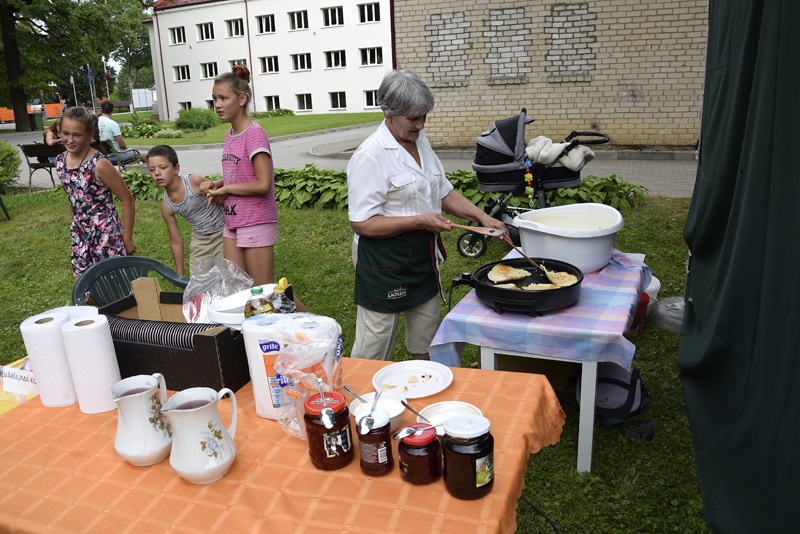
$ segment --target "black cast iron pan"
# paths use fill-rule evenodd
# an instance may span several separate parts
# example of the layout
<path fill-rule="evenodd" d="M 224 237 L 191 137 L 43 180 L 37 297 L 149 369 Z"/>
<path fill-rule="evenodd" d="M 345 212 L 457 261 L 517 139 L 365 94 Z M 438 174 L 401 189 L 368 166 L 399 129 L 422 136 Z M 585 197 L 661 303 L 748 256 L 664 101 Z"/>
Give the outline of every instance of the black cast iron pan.
<path fill-rule="evenodd" d="M 562 261 L 544 258 L 531 258 L 536 262 L 543 265 L 550 271 L 571 273 L 577 277 L 577 282 L 571 286 L 545 290 L 528 290 L 499 288 L 488 278 L 488 274 L 494 266 L 501 263 L 516 268 L 524 269 L 531 273 L 527 278 L 513 282 L 518 288 L 533 283 L 550 283 L 544 273 L 534 267 L 524 258 L 514 258 L 491 263 L 478 268 L 472 275 L 462 275 L 462 283 L 467 283 L 475 289 L 477 297 L 482 303 L 500 313 L 506 312 L 525 313 L 532 316 L 541 315 L 545 312 L 561 309 L 574 304 L 579 298 L 583 272 L 574 265 Z"/>

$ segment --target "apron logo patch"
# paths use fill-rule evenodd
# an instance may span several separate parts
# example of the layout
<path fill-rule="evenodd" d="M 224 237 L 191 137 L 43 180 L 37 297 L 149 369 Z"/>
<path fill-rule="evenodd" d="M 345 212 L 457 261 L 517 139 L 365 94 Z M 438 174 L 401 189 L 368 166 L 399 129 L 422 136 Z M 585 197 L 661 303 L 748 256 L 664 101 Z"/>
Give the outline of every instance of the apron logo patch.
<path fill-rule="evenodd" d="M 407 296 L 407 290 L 399 285 L 394 289 L 387 293 L 387 299 L 391 300 L 396 299 L 402 298 Z"/>

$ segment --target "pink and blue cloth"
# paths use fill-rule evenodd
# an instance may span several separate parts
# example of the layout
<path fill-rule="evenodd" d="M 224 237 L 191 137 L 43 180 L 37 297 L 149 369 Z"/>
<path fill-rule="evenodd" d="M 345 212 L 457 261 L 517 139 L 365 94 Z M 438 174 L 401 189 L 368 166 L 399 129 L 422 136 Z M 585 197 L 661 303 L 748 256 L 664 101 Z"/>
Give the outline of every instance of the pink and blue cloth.
<path fill-rule="evenodd" d="M 460 354 L 464 343 L 504 350 L 558 357 L 578 361 L 612 362 L 630 369 L 636 346 L 624 337 L 634 318 L 642 292 L 650 283 L 652 275 L 651 269 L 641 261 L 635 260 L 614 249 L 610 262 L 601 270 L 584 274 L 579 300 L 572 306 L 536 317 L 517 313 L 499 314 L 478 300 L 473 289 L 444 318 L 432 342 L 429 352 L 431 360 L 453 367 L 461 367 Z M 506 258 L 520 257 L 516 251 L 512 251 Z"/>

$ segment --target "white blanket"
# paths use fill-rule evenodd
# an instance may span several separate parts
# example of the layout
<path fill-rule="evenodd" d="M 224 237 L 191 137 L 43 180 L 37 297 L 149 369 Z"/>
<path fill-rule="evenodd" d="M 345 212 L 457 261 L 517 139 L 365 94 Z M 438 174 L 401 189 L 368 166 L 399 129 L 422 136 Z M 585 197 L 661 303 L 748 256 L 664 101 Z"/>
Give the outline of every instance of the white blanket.
<path fill-rule="evenodd" d="M 531 161 L 549 165 L 553 163 L 561 152 L 567 147 L 569 143 L 553 143 L 552 140 L 543 136 L 538 136 L 530 141 L 526 150 L 526 155 Z M 585 164 L 594 159 L 595 155 L 591 149 L 583 145 L 577 145 L 557 161 L 565 167 L 574 171 L 579 171 Z"/>

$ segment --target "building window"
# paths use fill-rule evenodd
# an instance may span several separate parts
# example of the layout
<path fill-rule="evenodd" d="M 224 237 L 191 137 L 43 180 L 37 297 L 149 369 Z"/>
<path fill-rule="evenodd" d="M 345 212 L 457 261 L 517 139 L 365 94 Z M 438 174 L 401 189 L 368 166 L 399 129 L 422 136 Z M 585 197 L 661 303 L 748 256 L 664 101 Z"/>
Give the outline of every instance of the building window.
<path fill-rule="evenodd" d="M 213 23 L 204 23 L 197 25 L 198 35 L 198 41 L 202 41 L 213 40 L 214 36 Z"/>
<path fill-rule="evenodd" d="M 215 78 L 218 74 L 217 63 L 215 62 L 210 63 L 201 63 L 202 80 L 203 79 Z"/>
<path fill-rule="evenodd" d="M 245 35 L 243 19 L 238 19 L 226 20 L 227 32 L 228 37 L 240 37 Z"/>
<path fill-rule="evenodd" d="M 337 7 L 324 8 L 322 9 L 323 21 L 323 27 L 340 26 L 344 24 L 343 9 L 342 5 Z"/>
<path fill-rule="evenodd" d="M 179 27 L 169 28 L 170 34 L 170 44 L 174 45 L 177 44 L 184 44 L 186 41 L 185 35 L 185 31 L 183 26 Z"/>
<path fill-rule="evenodd" d="M 191 102 L 181 102 L 177 103 L 179 104 L 181 110 L 187 110 L 192 108 Z"/>
<path fill-rule="evenodd" d="M 188 65 L 184 65 L 180 66 L 174 66 L 174 81 L 185 81 L 190 80 L 190 71 Z"/>
<path fill-rule="evenodd" d="M 329 92 L 331 109 L 346 109 L 346 97 L 345 92 Z"/>
<path fill-rule="evenodd" d="M 346 67 L 346 59 L 344 50 L 340 50 L 338 51 L 331 51 L 325 52 L 326 62 L 327 68 L 342 68 Z"/>
<path fill-rule="evenodd" d="M 265 96 L 266 105 L 266 109 L 269 111 L 281 108 L 280 107 L 280 101 L 279 96 L 275 95 L 271 96 Z"/>
<path fill-rule="evenodd" d="M 206 100 L 207 108 L 210 109 L 214 109 L 214 101 L 212 100 Z"/>
<path fill-rule="evenodd" d="M 380 22 L 380 3 L 372 3 L 370 4 L 362 4 L 358 5 L 360 17 L 360 22 L 363 23 Z"/>
<path fill-rule="evenodd" d="M 261 73 L 275 73 L 279 72 L 278 56 L 271 56 L 267 57 L 263 57 L 259 58 L 261 65 Z"/>
<path fill-rule="evenodd" d="M 368 90 L 364 92 L 365 96 L 365 107 L 378 107 L 377 100 L 377 90 Z"/>
<path fill-rule="evenodd" d="M 234 60 L 229 60 L 229 65 L 231 69 L 235 66 L 238 65 L 242 66 L 247 67 L 247 60 L 245 59 L 238 59 Z"/>
<path fill-rule="evenodd" d="M 361 65 L 382 65 L 382 47 L 372 48 L 360 49 L 361 55 Z"/>
<path fill-rule="evenodd" d="M 289 26 L 290 30 L 295 30 L 308 29 L 308 21 L 307 10 L 292 12 L 289 13 L 289 18 L 290 24 Z"/>
<path fill-rule="evenodd" d="M 258 34 L 275 33 L 275 22 L 273 13 L 268 15 L 257 16 Z"/>
<path fill-rule="evenodd" d="M 297 102 L 297 107 L 298 111 L 312 111 L 312 101 L 311 94 L 296 94 Z"/>
<path fill-rule="evenodd" d="M 293 71 L 302 71 L 311 70 L 311 56 L 310 52 L 305 54 L 292 54 Z"/>

